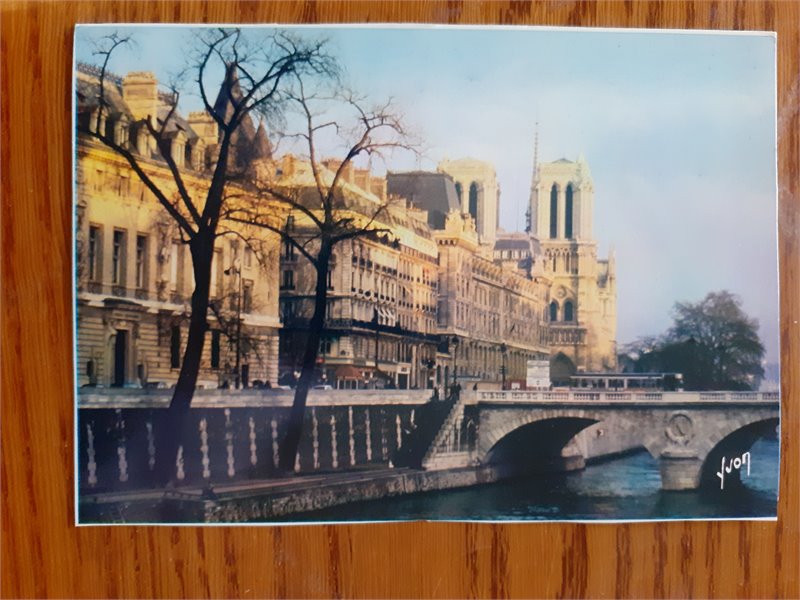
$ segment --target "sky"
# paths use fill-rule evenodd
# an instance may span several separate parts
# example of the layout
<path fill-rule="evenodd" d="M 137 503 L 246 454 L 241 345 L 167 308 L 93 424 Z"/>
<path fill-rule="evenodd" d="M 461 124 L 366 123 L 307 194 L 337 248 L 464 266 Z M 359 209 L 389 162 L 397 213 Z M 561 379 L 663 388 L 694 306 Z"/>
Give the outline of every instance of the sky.
<path fill-rule="evenodd" d="M 427 28 L 298 27 L 300 35 L 327 39 L 351 86 L 376 102 L 390 97 L 425 144 L 425 157 L 398 156 L 385 166 L 391 170 L 434 169 L 441 159 L 469 157 L 493 163 L 501 189 L 500 225 L 508 231 L 523 229 L 530 193 L 536 124 L 540 163 L 584 155 L 592 172 L 595 194 L 594 231 L 601 257 L 615 249 L 617 269 L 619 344 L 663 332 L 671 325 L 671 309 L 676 301 L 699 301 L 710 291 L 726 289 L 740 295 L 745 312 L 758 319 L 768 362 L 779 360 L 776 200 L 775 41 L 771 34 L 736 34 L 537 28 L 476 28 L 432 26 Z M 116 54 L 108 67 L 118 74 L 149 69 L 163 82 L 186 64 L 186 50 L 198 33 L 190 28 L 149 26 L 131 28 L 136 44 Z M 76 60 L 97 63 L 92 40 L 111 31 L 128 32 L 128 28 L 79 27 L 76 31 Z M 198 110 L 200 101 L 186 93 L 182 111 Z"/>

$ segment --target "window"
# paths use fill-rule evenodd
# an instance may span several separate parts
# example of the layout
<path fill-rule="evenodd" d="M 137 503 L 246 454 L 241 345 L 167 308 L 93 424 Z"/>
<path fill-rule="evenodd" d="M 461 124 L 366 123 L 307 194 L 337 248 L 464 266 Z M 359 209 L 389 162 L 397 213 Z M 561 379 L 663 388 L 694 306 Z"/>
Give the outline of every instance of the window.
<path fill-rule="evenodd" d="M 294 315 L 294 304 L 290 301 L 286 301 L 281 304 L 281 312 L 284 323 L 291 321 Z"/>
<path fill-rule="evenodd" d="M 334 269 L 330 268 L 327 273 L 327 288 L 328 290 L 332 290 L 334 289 L 333 278 L 333 270 Z"/>
<path fill-rule="evenodd" d="M 242 312 L 251 312 L 252 308 L 253 294 L 253 281 L 245 279 L 242 283 L 242 291 L 243 295 L 242 302 Z"/>
<path fill-rule="evenodd" d="M 456 182 L 455 185 L 455 189 L 457 197 L 459 204 L 459 206 L 463 207 L 463 190 L 462 186 L 460 182 Z"/>
<path fill-rule="evenodd" d="M 215 249 L 213 255 L 211 268 L 210 289 L 210 298 L 217 298 L 219 288 L 221 287 L 219 279 L 222 272 L 222 270 L 218 268 L 222 260 L 222 253 L 221 249 Z"/>
<path fill-rule="evenodd" d="M 550 238 L 553 239 L 557 237 L 558 231 L 557 224 L 558 202 L 558 189 L 555 183 L 552 185 L 550 197 Z"/>
<path fill-rule="evenodd" d="M 180 247 L 179 242 L 175 241 L 171 245 L 170 268 L 170 287 L 171 291 L 177 291 L 178 287 L 179 260 L 180 256 Z"/>
<path fill-rule="evenodd" d="M 92 281 L 96 281 L 100 279 L 101 269 L 101 236 L 100 227 L 96 226 L 90 226 L 89 232 L 88 249 L 88 279 Z"/>
<path fill-rule="evenodd" d="M 130 178 L 120 175 L 118 177 L 118 194 L 121 196 L 128 196 L 130 193 Z"/>
<path fill-rule="evenodd" d="M 558 306 L 557 302 L 554 301 L 550 303 L 549 311 L 550 313 L 550 321 L 555 323 L 558 319 Z"/>
<path fill-rule="evenodd" d="M 220 330 L 211 330 L 211 368 L 218 369 L 220 366 Z"/>
<path fill-rule="evenodd" d="M 112 267 L 112 284 L 124 285 L 125 271 L 124 267 L 125 259 L 125 243 L 126 235 L 124 230 L 115 230 L 113 234 Z"/>
<path fill-rule="evenodd" d="M 284 243 L 284 257 L 288 260 L 294 260 L 295 256 L 295 247 L 288 239 Z"/>
<path fill-rule="evenodd" d="M 470 186 L 469 191 L 469 212 L 477 224 L 478 220 L 478 189 L 477 184 L 473 182 Z"/>
<path fill-rule="evenodd" d="M 567 301 L 564 305 L 564 321 L 570 322 L 574 320 L 574 306 L 571 301 Z"/>
<path fill-rule="evenodd" d="M 170 364 L 171 368 L 175 369 L 180 367 L 181 334 L 180 325 L 173 325 L 171 331 L 170 360 Z"/>
<path fill-rule="evenodd" d="M 184 149 L 184 165 L 189 168 L 193 168 L 192 153 L 192 147 L 190 142 L 186 142 Z"/>
<path fill-rule="evenodd" d="M 253 251 L 249 246 L 245 246 L 244 251 L 244 256 L 243 260 L 244 264 L 244 267 L 251 267 L 253 260 Z"/>
<path fill-rule="evenodd" d="M 283 273 L 283 282 L 281 287 L 282 289 L 293 290 L 294 288 L 294 270 L 285 270 Z"/>
<path fill-rule="evenodd" d="M 566 189 L 565 214 L 565 237 L 568 239 L 572 239 L 573 235 L 573 189 L 571 184 L 569 184 Z"/>
<path fill-rule="evenodd" d="M 141 289 L 146 287 L 147 279 L 147 236 L 143 235 L 137 235 L 136 242 L 136 287 Z"/>

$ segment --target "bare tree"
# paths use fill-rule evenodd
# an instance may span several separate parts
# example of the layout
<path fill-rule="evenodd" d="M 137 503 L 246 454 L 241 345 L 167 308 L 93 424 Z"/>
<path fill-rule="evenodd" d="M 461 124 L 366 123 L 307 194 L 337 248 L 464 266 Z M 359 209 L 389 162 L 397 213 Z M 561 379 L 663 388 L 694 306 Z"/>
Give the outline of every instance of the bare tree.
<path fill-rule="evenodd" d="M 251 40 L 239 29 L 219 28 L 202 32 L 197 39 L 197 47 L 190 66 L 183 74 L 192 76 L 203 106 L 217 127 L 218 141 L 207 159 L 208 185 L 200 190 L 191 190 L 171 150 L 181 88 L 174 84 L 169 94 L 162 94 L 160 108 L 131 124 L 131 131 L 141 127 L 154 142 L 154 157 L 164 162 L 170 176 L 168 187 L 153 177 L 141 155 L 131 143 L 117 137 L 107 123 L 116 116 L 109 81 L 108 66 L 112 56 L 131 39 L 114 33 L 100 40 L 96 54 L 101 61 L 95 95 L 89 102 L 96 108 L 89 120 L 78 120 L 80 132 L 99 141 L 124 159 L 178 227 L 182 240 L 190 249 L 195 285 L 191 298 L 191 312 L 188 337 L 179 375 L 167 414 L 166 425 L 178 433 L 195 391 L 207 328 L 211 269 L 215 239 L 221 232 L 220 223 L 226 216 L 228 199 L 237 196 L 230 189 L 245 185 L 249 173 L 247 141 L 242 133 L 256 115 L 271 119 L 279 115 L 286 100 L 286 84 L 298 78 L 326 78 L 336 74 L 335 62 L 326 53 L 324 41 L 310 41 L 282 31 Z M 165 480 L 170 480 L 180 439 L 167 435 L 168 440 L 160 449 L 160 472 Z M 225 78 L 215 104 L 209 86 L 213 84 L 214 74 L 224 70 Z"/>
<path fill-rule="evenodd" d="M 390 200 L 367 201 L 346 190 L 347 174 L 357 160 L 383 159 L 386 153 L 394 151 L 416 151 L 417 146 L 391 101 L 369 106 L 366 100 L 343 88 L 330 90 L 318 85 L 312 90 L 301 77 L 295 77 L 293 87 L 286 95 L 289 111 L 293 114 L 297 129 L 279 134 L 279 141 L 301 149 L 301 159 L 311 177 L 306 179 L 278 168 L 257 179 L 260 202 L 232 210 L 230 218 L 262 227 L 277 234 L 311 264 L 315 273 L 313 311 L 309 322 L 300 375 L 296 388 L 286 434 L 281 444 L 280 469 L 286 473 L 293 469 L 301 435 L 308 392 L 312 385 L 321 339 L 324 333 L 328 296 L 328 277 L 335 248 L 340 243 L 366 236 L 391 233 L 384 223 L 389 219 Z M 277 219 L 270 207 L 277 201 L 299 224 L 294 228 Z M 322 160 L 320 138 L 328 146 L 342 147 L 341 158 Z"/>

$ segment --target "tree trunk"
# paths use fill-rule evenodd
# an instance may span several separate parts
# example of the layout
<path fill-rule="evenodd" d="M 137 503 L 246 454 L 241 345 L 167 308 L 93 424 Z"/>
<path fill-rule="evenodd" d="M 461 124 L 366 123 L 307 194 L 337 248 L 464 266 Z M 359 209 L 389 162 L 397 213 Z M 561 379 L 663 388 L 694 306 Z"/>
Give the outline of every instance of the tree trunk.
<path fill-rule="evenodd" d="M 319 348 L 319 344 L 324 327 L 327 305 L 327 277 L 332 249 L 327 242 L 323 240 L 318 259 L 314 312 L 310 322 L 306 347 L 304 352 L 300 378 L 297 385 L 287 427 L 287 431 L 280 448 L 280 458 L 279 467 L 285 474 L 293 471 L 302 431 L 308 392 L 313 383 L 313 379 Z"/>
<path fill-rule="evenodd" d="M 211 263 L 213 259 L 213 232 L 204 231 L 195 237 L 190 246 L 195 284 L 191 300 L 191 311 L 188 335 L 178 380 L 175 387 L 169 407 L 165 412 L 157 452 L 156 484 L 166 485 L 175 478 L 176 464 L 179 446 L 184 445 L 184 452 L 188 451 L 184 439 L 188 440 L 186 429 L 186 420 L 195 390 L 200 368 L 206 332 L 208 328 L 207 317 L 209 302 Z"/>

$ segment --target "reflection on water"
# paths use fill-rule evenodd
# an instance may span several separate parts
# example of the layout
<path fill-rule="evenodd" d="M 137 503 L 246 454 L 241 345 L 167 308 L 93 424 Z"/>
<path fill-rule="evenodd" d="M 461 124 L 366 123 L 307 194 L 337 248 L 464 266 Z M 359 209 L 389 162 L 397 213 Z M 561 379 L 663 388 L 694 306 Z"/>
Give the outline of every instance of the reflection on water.
<path fill-rule="evenodd" d="M 377 501 L 354 503 L 296 516 L 287 520 L 340 520 L 344 521 L 426 519 L 438 520 L 461 519 L 487 520 L 500 519 L 540 520 L 557 519 L 637 519 L 766 517 L 775 516 L 777 503 L 779 445 L 777 440 L 761 439 L 751 447 L 752 464 L 750 477 L 741 477 L 745 487 L 695 491 L 661 492 L 658 462 L 645 452 L 591 465 L 583 471 L 569 474 L 530 477 L 460 490 L 426 493 Z"/>

